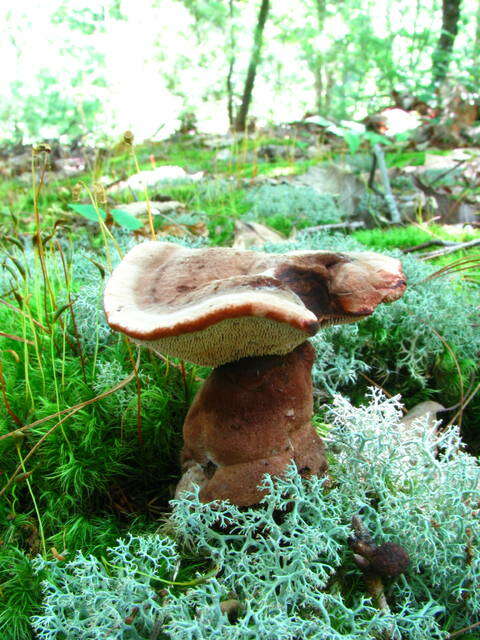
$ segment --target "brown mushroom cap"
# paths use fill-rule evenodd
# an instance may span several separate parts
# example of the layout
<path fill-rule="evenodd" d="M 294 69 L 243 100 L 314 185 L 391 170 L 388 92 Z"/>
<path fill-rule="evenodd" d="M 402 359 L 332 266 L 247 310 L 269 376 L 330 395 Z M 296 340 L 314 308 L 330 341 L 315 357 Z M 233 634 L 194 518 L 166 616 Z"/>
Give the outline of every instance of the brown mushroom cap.
<path fill-rule="evenodd" d="M 375 548 L 369 558 L 371 570 L 383 577 L 389 578 L 396 577 L 405 572 L 408 568 L 410 563 L 410 559 L 408 554 L 403 547 L 395 543 L 387 542 Z"/>
<path fill-rule="evenodd" d="M 150 241 L 138 245 L 129 252 L 113 272 L 106 286 L 104 302 L 108 323 L 115 329 L 160 352 L 204 365 L 215 366 L 244 357 L 288 353 L 325 325 L 341 322 L 353 322 L 371 313 L 380 302 L 400 296 L 406 286 L 399 261 L 374 254 L 346 254 L 326 252 L 310 252 L 279 255 L 222 248 L 190 249 L 171 243 Z"/>

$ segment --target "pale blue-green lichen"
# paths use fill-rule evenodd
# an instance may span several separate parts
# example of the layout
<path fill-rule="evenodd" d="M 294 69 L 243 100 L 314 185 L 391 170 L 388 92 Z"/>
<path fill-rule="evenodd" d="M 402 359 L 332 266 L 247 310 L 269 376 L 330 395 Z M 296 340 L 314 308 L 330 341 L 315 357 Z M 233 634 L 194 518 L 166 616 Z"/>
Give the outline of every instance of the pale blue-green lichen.
<path fill-rule="evenodd" d="M 319 477 L 304 482 L 292 467 L 287 477 L 274 483 L 268 476 L 264 482 L 269 491 L 260 508 L 239 509 L 226 503 L 202 505 L 196 491 L 173 502 L 171 524 L 174 540 L 161 535 L 125 540 L 109 551 L 107 563 L 79 554 L 69 563 L 37 561 L 37 566 L 46 573 L 43 613 L 32 620 L 40 640 L 104 640 L 148 640 L 153 637 L 181 640 L 197 639 L 268 640 L 307 638 L 314 640 L 374 640 L 388 631 L 392 637 L 425 640 L 446 638 L 447 623 L 461 629 L 480 613 L 480 555 L 479 540 L 480 468 L 476 459 L 464 452 L 456 427 L 440 432 L 421 421 L 408 431 L 402 425 L 398 398 L 386 399 L 373 390 L 369 405 L 357 408 L 338 395 L 330 415 L 332 427 L 328 438 L 333 460 L 331 467 L 333 483 L 329 488 Z M 409 570 L 395 582 L 386 585 L 390 611 L 378 611 L 369 598 L 347 542 L 352 514 L 360 514 L 378 544 L 387 541 L 400 543 L 412 558 Z M 185 551 L 208 559 L 216 568 L 216 576 L 190 588 L 166 587 L 154 577 L 172 578 L 174 566 Z M 237 621 L 230 621 L 219 605 L 228 598 L 237 598 L 242 606 Z"/>

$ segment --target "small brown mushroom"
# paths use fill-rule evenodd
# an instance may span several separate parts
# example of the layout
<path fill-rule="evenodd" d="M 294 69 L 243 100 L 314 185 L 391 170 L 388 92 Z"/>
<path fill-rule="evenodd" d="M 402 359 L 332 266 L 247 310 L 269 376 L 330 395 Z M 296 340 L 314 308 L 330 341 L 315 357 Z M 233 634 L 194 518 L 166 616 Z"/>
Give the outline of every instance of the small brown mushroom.
<path fill-rule="evenodd" d="M 409 565 L 410 561 L 409 557 L 405 550 L 399 544 L 387 542 L 379 546 L 359 541 L 350 544 L 352 549 L 356 551 L 354 558 L 357 565 L 365 572 L 370 572 L 385 578 L 392 578 L 397 577 L 406 571 Z"/>
<path fill-rule="evenodd" d="M 314 352 L 306 340 L 321 328 L 333 324 L 357 321 L 371 314 L 379 303 L 399 299 L 406 287 L 399 260 L 370 253 L 295 252 L 284 254 L 272 254 L 223 248 L 190 249 L 169 243 L 145 242 L 131 250 L 110 277 L 105 290 L 105 307 L 108 323 L 137 342 L 159 352 L 201 364 L 216 367 L 195 399 L 185 421 L 182 460 L 185 476 L 179 485 L 183 491 L 194 481 L 201 486 L 201 500 L 228 499 L 235 504 L 245 506 L 257 503 L 263 495 L 258 486 L 264 474 L 281 475 L 293 459 L 302 474 L 323 474 L 327 468 L 323 444 L 311 425 L 313 403 L 311 377 Z"/>
<path fill-rule="evenodd" d="M 244 606 L 241 601 L 232 598 L 232 599 L 223 600 L 220 604 L 220 609 L 222 613 L 226 615 L 230 623 L 234 623 L 238 618 Z"/>
<path fill-rule="evenodd" d="M 390 611 L 385 592 L 383 579 L 396 578 L 408 569 L 410 562 L 409 556 L 403 547 L 395 543 L 387 542 L 377 546 L 359 516 L 353 516 L 351 522 L 356 536 L 349 539 L 349 545 L 354 553 L 353 557 L 356 564 L 362 571 L 366 588 L 374 603 L 378 608 L 386 611 Z M 387 633 L 387 638 L 392 638 L 391 634 Z"/>

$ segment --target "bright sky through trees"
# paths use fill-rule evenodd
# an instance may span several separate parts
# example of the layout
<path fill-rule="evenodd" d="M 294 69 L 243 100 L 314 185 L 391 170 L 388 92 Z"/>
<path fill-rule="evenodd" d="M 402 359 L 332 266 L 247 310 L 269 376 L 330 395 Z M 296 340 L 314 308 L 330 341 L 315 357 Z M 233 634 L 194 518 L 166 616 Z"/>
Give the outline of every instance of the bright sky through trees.
<path fill-rule="evenodd" d="M 224 131 L 228 125 L 226 101 L 226 78 L 231 50 L 235 57 L 234 82 L 237 99 L 240 94 L 248 60 L 259 2 L 252 0 L 233 0 L 233 21 L 228 13 L 228 0 L 1 0 L 0 19 L 5 36 L 0 41 L 2 68 L 0 83 L 0 138 L 23 134 L 26 139 L 91 133 L 97 138 L 131 128 L 138 138 L 169 135 L 177 125 L 180 114 L 194 110 L 203 130 Z M 256 79 L 251 114 L 262 120 L 283 121 L 300 117 L 316 106 L 315 65 L 320 65 L 328 95 L 326 116 L 360 118 L 386 100 L 393 87 L 419 89 L 430 69 L 432 50 L 441 26 L 441 0 L 349 0 L 343 4 L 327 3 L 323 30 L 319 31 L 317 5 L 323 0 L 293 0 L 273 3 L 265 29 L 262 61 Z M 463 68 L 460 51 L 472 49 L 476 25 L 476 0 L 464 0 L 461 27 L 455 46 L 454 68 Z"/>

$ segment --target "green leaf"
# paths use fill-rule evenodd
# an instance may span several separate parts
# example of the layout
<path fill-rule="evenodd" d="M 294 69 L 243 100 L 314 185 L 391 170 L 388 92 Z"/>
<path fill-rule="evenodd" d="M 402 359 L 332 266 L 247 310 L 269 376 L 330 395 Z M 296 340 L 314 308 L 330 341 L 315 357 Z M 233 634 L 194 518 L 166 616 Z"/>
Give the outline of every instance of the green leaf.
<path fill-rule="evenodd" d="M 348 146 L 350 154 L 354 154 L 358 150 L 362 142 L 362 136 L 356 133 L 350 132 L 346 132 L 343 137 Z"/>
<path fill-rule="evenodd" d="M 134 216 L 127 212 L 123 211 L 119 209 L 112 209 L 111 213 L 114 220 L 117 224 L 127 229 L 132 230 L 136 230 L 142 227 L 143 223 L 135 218 Z"/>
<path fill-rule="evenodd" d="M 106 218 L 106 214 L 104 210 L 98 207 L 98 214 L 96 209 L 93 205 L 85 204 L 70 204 L 69 207 L 71 209 L 85 218 L 94 222 L 98 222 L 99 214 L 104 221 Z"/>

